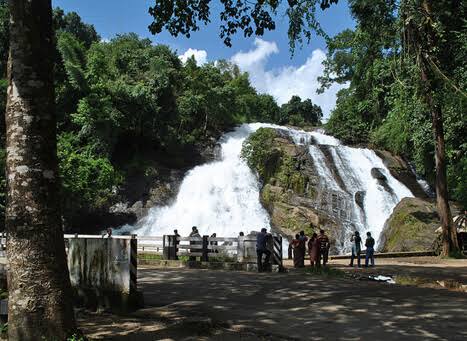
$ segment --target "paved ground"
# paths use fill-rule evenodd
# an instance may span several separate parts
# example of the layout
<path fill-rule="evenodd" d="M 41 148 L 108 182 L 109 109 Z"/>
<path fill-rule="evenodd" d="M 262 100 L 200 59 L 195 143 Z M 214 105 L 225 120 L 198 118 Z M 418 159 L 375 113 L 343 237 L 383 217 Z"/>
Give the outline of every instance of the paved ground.
<path fill-rule="evenodd" d="M 137 327 L 126 329 L 125 336 L 109 338 L 113 340 L 157 340 L 162 339 L 187 340 L 203 339 L 210 340 L 278 340 L 282 339 L 351 340 L 467 340 L 467 294 L 445 290 L 405 286 L 314 275 L 298 270 L 283 274 L 259 274 L 255 273 L 178 269 L 143 269 L 139 268 L 139 287 L 143 290 L 147 308 L 128 318 L 108 318 L 107 322 L 100 320 L 89 321 L 89 316 L 81 320 L 85 331 L 102 331 L 101 335 L 125 335 L 114 332 L 126 323 Z M 165 316 L 166 322 L 195 316 L 202 322 L 206 319 L 218 326 L 209 336 L 196 336 L 199 330 L 190 330 L 190 325 L 179 325 L 178 329 L 172 327 L 172 333 L 160 326 Z"/>

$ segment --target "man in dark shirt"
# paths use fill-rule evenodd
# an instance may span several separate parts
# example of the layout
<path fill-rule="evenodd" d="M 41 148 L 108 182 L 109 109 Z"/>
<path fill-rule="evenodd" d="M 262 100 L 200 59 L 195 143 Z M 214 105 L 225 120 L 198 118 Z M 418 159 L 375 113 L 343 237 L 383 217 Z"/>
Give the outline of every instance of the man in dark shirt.
<path fill-rule="evenodd" d="M 370 232 L 367 232 L 367 238 L 365 244 L 366 248 L 365 267 L 368 267 L 369 261 L 370 259 L 371 261 L 371 266 L 373 266 L 375 265 L 374 260 L 374 249 L 375 241 L 372 237 Z"/>
<path fill-rule="evenodd" d="M 321 264 L 321 258 L 323 261 L 323 266 L 325 266 L 327 262 L 328 258 L 328 254 L 330 246 L 329 239 L 325 233 L 324 229 L 320 229 L 320 233 L 318 237 L 319 255 L 317 265 L 320 266 Z"/>
<path fill-rule="evenodd" d="M 174 229 L 174 233 L 175 239 L 174 243 L 175 247 L 175 260 L 178 260 L 178 256 L 179 250 L 178 246 L 180 243 L 180 239 L 179 241 L 180 235 L 177 229 Z"/>
<path fill-rule="evenodd" d="M 261 272 L 265 270 L 265 265 L 270 263 L 269 262 L 269 258 L 271 253 L 268 249 L 267 246 L 267 236 L 268 238 L 267 230 L 266 228 L 262 228 L 260 233 L 257 234 L 256 241 L 257 262 L 258 266 L 258 271 Z M 264 263 L 262 259 L 264 254 L 265 255 L 266 255 Z"/>

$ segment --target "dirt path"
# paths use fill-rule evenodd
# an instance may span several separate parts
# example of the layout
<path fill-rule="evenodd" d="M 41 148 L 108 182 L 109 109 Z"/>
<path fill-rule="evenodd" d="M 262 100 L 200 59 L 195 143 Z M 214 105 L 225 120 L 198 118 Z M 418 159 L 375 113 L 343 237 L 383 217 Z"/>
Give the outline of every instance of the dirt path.
<path fill-rule="evenodd" d="M 81 325 L 85 331 L 114 340 L 157 340 L 162 339 L 185 340 L 265 340 L 296 339 L 333 340 L 467 340 L 467 295 L 463 293 L 440 290 L 318 276 L 299 271 L 282 274 L 263 274 L 240 272 L 176 269 L 171 270 L 153 269 L 139 269 L 139 287 L 143 290 L 147 308 L 127 318 L 108 316 L 107 322 L 85 316 L 81 320 Z M 131 324 L 131 329 L 120 328 L 125 323 Z M 202 325 L 206 327 L 204 331 L 199 329 Z M 119 332 L 117 327 L 124 330 Z"/>

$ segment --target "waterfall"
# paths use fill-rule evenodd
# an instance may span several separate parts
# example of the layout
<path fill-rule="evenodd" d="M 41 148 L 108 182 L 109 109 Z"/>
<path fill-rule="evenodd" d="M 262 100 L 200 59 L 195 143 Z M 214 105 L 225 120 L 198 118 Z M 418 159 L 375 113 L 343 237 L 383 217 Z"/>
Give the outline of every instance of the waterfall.
<path fill-rule="evenodd" d="M 210 235 L 215 232 L 220 237 L 237 237 L 240 231 L 247 233 L 264 227 L 269 228 L 270 223 L 268 214 L 259 201 L 259 184 L 256 177 L 240 156 L 243 141 L 252 133 L 264 125 L 258 124 L 245 124 L 224 135 L 220 140 L 221 152 L 221 160 L 198 166 L 189 171 L 184 178 L 175 201 L 169 206 L 151 208 L 146 216 L 133 227 L 127 226 L 124 230 L 130 230 L 137 234 L 142 235 L 160 236 L 166 234 L 172 234 L 175 228 L 183 236 L 189 235 L 192 226 L 197 226 L 202 235 Z"/>
<path fill-rule="evenodd" d="M 349 250 L 348 235 L 358 229 L 362 234 L 369 230 L 377 241 L 385 222 L 398 202 L 404 197 L 413 197 L 412 193 L 401 183 L 393 177 L 382 161 L 372 150 L 345 146 L 338 140 L 319 131 L 309 132 L 270 124 L 254 123 L 240 125 L 232 132 L 227 133 L 220 139 L 221 153 L 220 160 L 195 167 L 186 174 L 177 196 L 171 205 L 150 208 L 148 215 L 142 219 L 134 226 L 127 226 L 122 229 L 141 235 L 156 235 L 171 234 L 176 227 L 181 235 L 189 235 L 192 226 L 198 226 L 201 235 L 209 235 L 215 232 L 219 236 L 237 236 L 240 231 L 247 233 L 271 225 L 268 214 L 259 201 L 260 185 L 256 177 L 240 156 L 243 141 L 252 133 L 261 127 L 275 128 L 287 133 L 297 145 L 306 145 L 319 177 L 318 192 L 315 204 L 317 208 L 336 218 L 343 228 L 337 249 L 342 252 Z M 372 176 L 373 169 L 377 169 L 380 178 L 385 178 L 384 183 Z"/>
<path fill-rule="evenodd" d="M 308 133 L 308 138 L 303 137 L 304 132 L 287 129 L 296 143 L 300 141 L 309 144 L 309 152 L 320 178 L 318 201 L 316 205 L 338 219 L 342 226 L 340 246 L 336 247 L 342 252 L 350 250 L 350 242 L 348 237 L 353 231 L 358 230 L 364 239 L 364 233 L 370 231 L 377 243 L 385 222 L 389 217 L 397 203 L 405 197 L 413 197 L 411 191 L 404 185 L 392 176 L 380 157 L 372 150 L 364 148 L 355 148 L 342 145 L 339 140 L 331 136 L 326 135 L 320 130 Z M 372 176 L 372 169 L 377 169 L 387 181 L 382 184 Z M 362 207 L 358 206 L 356 195 L 362 195 Z M 324 204 L 322 199 L 326 199 Z"/>

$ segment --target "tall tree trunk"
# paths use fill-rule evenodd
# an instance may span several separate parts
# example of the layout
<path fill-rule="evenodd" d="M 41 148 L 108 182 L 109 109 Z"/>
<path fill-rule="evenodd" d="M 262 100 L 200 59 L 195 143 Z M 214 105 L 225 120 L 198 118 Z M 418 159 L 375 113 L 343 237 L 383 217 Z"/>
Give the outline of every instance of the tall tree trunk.
<path fill-rule="evenodd" d="M 435 141 L 435 168 L 436 174 L 435 187 L 436 193 L 437 209 L 440 219 L 442 227 L 442 256 L 449 256 L 450 253 L 458 250 L 457 232 L 452 223 L 452 218 L 448 200 L 447 178 L 446 173 L 445 147 L 442 110 L 434 102 L 429 86 L 430 82 L 428 76 L 426 61 L 422 60 L 421 77 L 423 83 L 425 100 L 431 112 L 433 133 Z"/>
<path fill-rule="evenodd" d="M 8 66 L 8 80 L 6 117 L 7 177 L 8 187 L 6 212 L 7 246 L 7 253 L 9 264 L 8 280 L 9 288 L 9 315 L 8 332 L 10 340 L 39 340 L 43 339 L 65 340 L 76 328 L 71 297 L 71 289 L 64 246 L 59 205 L 58 186 L 59 182 L 56 149 L 56 121 L 54 103 L 53 70 L 53 56 L 54 46 L 52 26 L 51 0 L 10 0 L 10 50 Z"/>
<path fill-rule="evenodd" d="M 422 8 L 427 17 L 425 24 L 425 35 L 424 39 L 418 39 L 419 47 L 419 55 L 423 95 L 431 113 L 433 134 L 435 141 L 435 164 L 436 176 L 435 185 L 437 204 L 437 208 L 442 227 L 442 239 L 443 243 L 442 256 L 448 256 L 453 252 L 459 251 L 457 236 L 457 231 L 453 226 L 451 213 L 448 200 L 448 192 L 446 170 L 444 133 L 442 112 L 440 107 L 434 100 L 433 95 L 435 88 L 436 77 L 430 64 L 429 56 L 429 52 L 434 49 L 436 39 L 431 18 L 431 4 L 429 0 L 422 0 Z"/>

